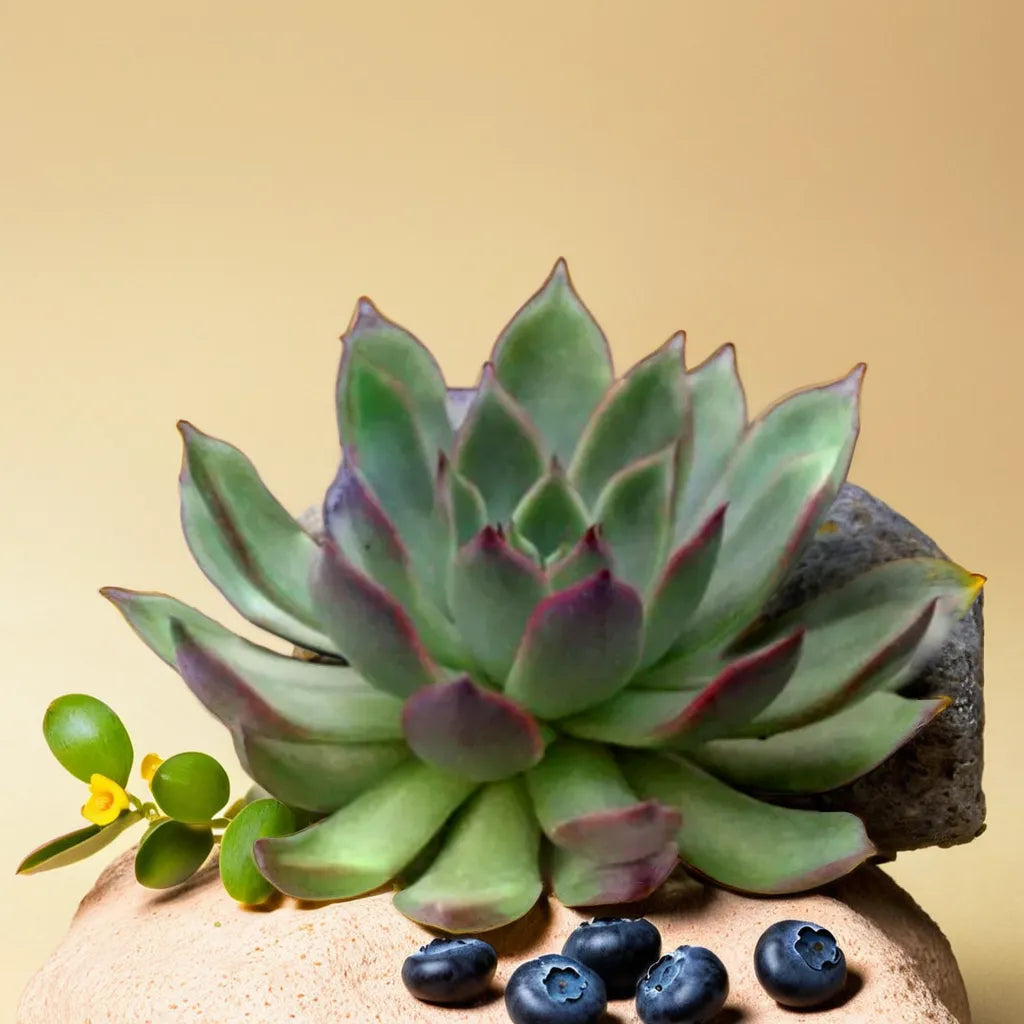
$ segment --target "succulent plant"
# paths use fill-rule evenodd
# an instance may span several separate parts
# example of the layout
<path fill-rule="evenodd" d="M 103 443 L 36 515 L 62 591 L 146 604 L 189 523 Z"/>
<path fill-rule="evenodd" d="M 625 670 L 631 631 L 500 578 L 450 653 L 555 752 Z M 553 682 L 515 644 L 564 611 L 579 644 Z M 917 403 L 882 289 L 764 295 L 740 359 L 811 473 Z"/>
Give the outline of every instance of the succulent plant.
<path fill-rule="evenodd" d="M 417 921 L 453 932 L 484 931 L 525 915 L 546 887 L 569 906 L 610 904 L 642 898 L 660 885 L 679 862 L 723 886 L 761 894 L 806 890 L 844 874 L 876 853 L 860 820 L 849 813 L 787 809 L 764 797 L 831 790 L 874 768 L 946 706 L 945 699 L 915 700 L 899 695 L 974 600 L 984 580 L 947 561 L 924 558 L 887 563 L 781 617 L 765 618 L 765 605 L 826 517 L 853 457 L 863 365 L 835 383 L 794 393 L 750 423 L 731 345 L 688 369 L 681 332 L 616 380 L 607 344 L 561 263 L 502 331 L 475 389 L 448 389 L 435 359 L 415 337 L 363 299 L 345 336 L 336 395 L 343 458 L 323 504 L 323 530 L 307 530 L 273 497 L 243 452 L 182 422 L 181 516 L 187 542 L 204 573 L 241 614 L 298 649 L 289 656 L 250 642 L 169 596 L 109 588 L 104 591 L 143 639 L 230 730 L 243 768 L 269 795 L 318 819 L 295 834 L 257 839 L 254 860 L 267 880 L 286 894 L 314 900 L 354 897 L 394 882 L 397 909 Z"/>

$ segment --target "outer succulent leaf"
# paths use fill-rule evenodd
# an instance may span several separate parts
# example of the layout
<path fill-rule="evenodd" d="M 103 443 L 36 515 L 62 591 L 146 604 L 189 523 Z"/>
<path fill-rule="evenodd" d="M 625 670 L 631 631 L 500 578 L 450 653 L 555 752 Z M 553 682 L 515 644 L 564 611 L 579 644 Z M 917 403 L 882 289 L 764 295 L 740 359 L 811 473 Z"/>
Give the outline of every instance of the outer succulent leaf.
<path fill-rule="evenodd" d="M 744 892 L 767 894 L 795 893 L 816 888 L 848 873 L 877 852 L 867 836 L 862 821 L 849 813 L 794 810 L 767 804 L 735 790 L 679 756 L 626 752 L 619 761 L 636 792 L 678 808 L 684 821 L 678 835 L 678 850 L 684 864 L 722 886 Z"/>
<path fill-rule="evenodd" d="M 449 683 L 442 683 L 420 689 L 406 701 L 403 714 L 405 736 L 411 750 L 423 760 L 462 777 L 478 782 L 498 780 L 519 773 L 537 763 L 544 753 L 544 742 L 539 728 L 532 716 L 506 697 L 477 685 L 467 676 Z"/>
<path fill-rule="evenodd" d="M 830 478 L 833 468 L 833 458 L 817 455 L 798 458 L 786 466 L 743 517 L 731 504 L 727 510 L 720 552 L 703 598 L 677 638 L 673 650 L 692 656 L 721 645 L 749 625 L 785 576 L 807 539 L 826 512 L 834 496 Z"/>
<path fill-rule="evenodd" d="M 536 815 L 545 833 L 553 843 L 598 863 L 617 863 L 644 859 L 655 855 L 671 842 L 681 822 L 678 812 L 655 801 L 639 801 L 624 779 L 610 752 L 600 745 L 560 738 L 549 746 L 542 761 L 526 773 L 526 782 Z"/>
<path fill-rule="evenodd" d="M 486 506 L 478 489 L 456 470 L 451 465 L 447 458 L 442 456 L 439 460 L 437 480 L 438 504 L 451 536 L 451 548 L 458 548 L 465 544 L 481 530 L 488 520 Z"/>
<path fill-rule="evenodd" d="M 576 541 L 587 529 L 588 515 L 580 497 L 567 479 L 558 459 L 553 459 L 547 475 L 540 479 L 523 498 L 513 513 L 513 523 L 536 547 L 542 557 L 546 558 L 563 545 Z"/>
<path fill-rule="evenodd" d="M 487 526 L 468 544 L 459 551 L 452 566 L 450 581 L 450 604 L 458 632 L 469 651 L 493 681 L 499 684 L 503 682 L 512 664 L 531 613 L 547 592 L 546 580 L 540 569 L 525 556 L 513 550 L 494 527 Z"/>
<path fill-rule="evenodd" d="M 316 554 L 316 543 L 268 490 L 249 459 L 235 447 L 202 433 L 184 420 L 178 424 L 185 445 L 180 479 L 181 520 L 187 543 L 202 571 L 241 614 L 252 622 L 307 649 L 334 654 L 334 646 L 320 627 L 318 614 L 308 590 L 308 574 Z"/>
<path fill-rule="evenodd" d="M 552 879 L 554 895 L 564 904 L 573 907 L 611 905 L 634 902 L 646 898 L 664 883 L 678 864 L 679 857 L 674 840 L 652 857 L 626 863 L 598 863 L 566 849 L 554 846 L 552 858 Z"/>
<path fill-rule="evenodd" d="M 39 873 L 76 863 L 104 848 L 130 827 L 142 819 L 142 815 L 136 811 L 125 811 L 112 823 L 103 827 L 92 825 L 71 832 L 44 843 L 26 856 L 18 866 L 17 873 L 25 875 Z"/>
<path fill-rule="evenodd" d="M 155 802 L 163 812 L 176 820 L 188 823 L 202 823 L 210 821 L 227 803 L 230 796 L 230 781 L 224 768 L 216 759 L 206 753 L 189 751 L 177 754 L 164 760 L 157 768 L 150 783 Z"/>
<path fill-rule="evenodd" d="M 384 691 L 404 698 L 420 687 L 441 680 L 440 671 L 425 649 L 406 611 L 383 590 L 347 562 L 329 538 L 324 544 L 313 571 L 312 589 L 321 607 L 325 627 L 349 661 L 370 683 Z"/>
<path fill-rule="evenodd" d="M 589 528 L 579 542 L 562 556 L 553 558 L 547 572 L 552 590 L 563 590 L 576 585 L 602 571 L 612 571 L 612 555 L 602 536 L 601 528 L 595 524 Z"/>
<path fill-rule="evenodd" d="M 425 846 L 456 809 L 471 795 L 477 785 L 412 759 L 398 767 L 332 815 L 294 835 L 286 837 L 258 839 L 254 845 L 254 857 L 262 874 L 281 891 L 296 898 L 315 900 L 344 899 L 364 894 L 390 881 Z"/>
<path fill-rule="evenodd" d="M 349 390 L 353 364 L 363 362 L 402 385 L 426 444 L 428 454 L 450 450 L 453 434 L 446 407 L 447 391 L 441 370 L 429 350 L 408 331 L 384 317 L 368 298 L 360 298 L 352 323 L 343 338 L 344 354 L 340 367 L 337 389 L 339 429 L 343 445 L 354 437 Z"/>
<path fill-rule="evenodd" d="M 737 735 L 761 736 L 806 724 L 884 687 L 892 688 L 912 678 L 941 646 L 952 627 L 976 599 L 984 580 L 943 559 L 904 559 L 877 566 L 841 587 L 823 594 L 772 625 L 773 635 L 783 628 L 805 628 L 807 632 L 803 658 L 783 692 Z"/>
<path fill-rule="evenodd" d="M 692 755 L 702 767 L 728 782 L 741 788 L 769 793 L 813 793 L 824 792 L 853 782 L 883 762 L 952 703 L 945 697 L 932 700 L 911 700 L 882 691 L 813 724 L 760 739 L 733 739 L 715 740 L 696 749 Z"/>
<path fill-rule="evenodd" d="M 170 819 L 155 822 L 143 836 L 136 851 L 134 866 L 137 881 L 148 888 L 159 889 L 171 888 L 182 883 L 192 876 L 204 864 L 214 845 L 213 832 L 208 828 L 199 828 Z"/>
<path fill-rule="evenodd" d="M 483 786 L 458 813 L 444 840 L 443 848 L 434 862 L 412 885 L 396 893 L 393 904 L 406 916 L 422 924 L 456 934 L 490 930 L 519 919 L 532 908 L 542 893 L 542 882 L 538 867 L 539 832 L 520 781 L 512 779 Z"/>
<path fill-rule="evenodd" d="M 454 461 L 456 470 L 477 488 L 484 501 L 489 522 L 507 521 L 523 496 L 544 473 L 545 463 L 541 441 L 525 412 L 498 382 L 489 363 L 484 368 L 476 397 L 458 433 Z"/>
<path fill-rule="evenodd" d="M 171 626 L 176 658 L 175 665 L 183 679 L 207 709 L 230 728 L 245 727 L 272 735 L 361 741 L 400 738 L 401 701 L 374 689 L 349 668 L 306 661 L 270 652 L 229 634 L 224 638 L 203 638 L 191 633 L 183 623 L 173 620 Z"/>
<path fill-rule="evenodd" d="M 675 539 L 677 543 L 691 535 L 702 519 L 701 510 L 707 508 L 708 497 L 719 482 L 743 435 L 747 416 L 744 392 L 737 373 L 735 351 L 729 343 L 718 350 L 702 364 L 687 375 L 692 419 L 692 439 L 689 462 L 684 479 L 680 479 L 675 501 Z"/>
<path fill-rule="evenodd" d="M 122 786 L 127 784 L 134 758 L 133 747 L 127 730 L 119 717 L 108 705 L 94 697 L 83 694 L 67 694 L 52 700 L 44 715 L 43 733 L 50 750 L 61 765 L 79 780 L 88 783 L 93 774 L 100 774 Z"/>
<path fill-rule="evenodd" d="M 670 448 L 655 455 L 634 462 L 611 478 L 599 498 L 594 514 L 596 520 L 601 523 L 603 538 L 612 552 L 617 576 L 641 592 L 645 591 L 662 559 L 669 539 L 670 511 L 674 471 L 674 449 Z"/>
<path fill-rule="evenodd" d="M 653 587 L 645 609 L 645 625 L 643 653 L 639 665 L 641 669 L 651 666 L 669 651 L 705 593 L 720 551 L 727 506 L 720 506 L 705 522 L 696 533 L 673 554 Z"/>
<path fill-rule="evenodd" d="M 626 689 L 605 703 L 563 722 L 562 726 L 569 734 L 607 743 L 630 747 L 694 745 L 743 727 L 778 696 L 792 676 L 800 658 L 803 633 L 799 631 L 781 641 L 731 663 L 699 690 L 679 689 L 672 691 Z"/>
<path fill-rule="evenodd" d="M 276 890 L 260 873 L 252 853 L 253 844 L 257 838 L 285 836 L 294 832 L 296 827 L 295 817 L 290 808 L 275 799 L 261 799 L 248 804 L 233 818 L 222 836 L 218 861 L 221 880 L 230 897 L 242 904 L 257 905 L 267 900 Z"/>
<path fill-rule="evenodd" d="M 637 592 L 603 571 L 577 585 L 551 595 L 537 606 L 530 618 L 505 687 L 508 695 L 546 720 L 567 716 L 607 699 L 626 685 L 639 657 L 642 634 L 642 606 Z"/>
<path fill-rule="evenodd" d="M 516 314 L 498 338 L 492 359 L 498 380 L 526 411 L 539 430 L 549 451 L 568 464 L 585 424 L 612 382 L 613 372 L 608 344 L 599 326 L 579 298 L 571 282 L 564 260 L 559 260 L 544 285 Z"/>
<path fill-rule="evenodd" d="M 610 478 L 631 464 L 669 447 L 689 430 L 689 404 L 683 360 L 685 335 L 679 332 L 661 348 L 632 368 L 628 374 L 608 391 L 590 419 L 575 451 L 569 473 L 570 478 L 585 502 L 593 506 Z"/>
<path fill-rule="evenodd" d="M 373 786 L 390 771 L 410 758 L 410 752 L 404 741 L 346 742 L 277 738 L 241 730 L 235 734 L 235 745 L 239 760 L 247 774 L 272 795 L 292 807 L 320 813 L 334 812 Z"/>

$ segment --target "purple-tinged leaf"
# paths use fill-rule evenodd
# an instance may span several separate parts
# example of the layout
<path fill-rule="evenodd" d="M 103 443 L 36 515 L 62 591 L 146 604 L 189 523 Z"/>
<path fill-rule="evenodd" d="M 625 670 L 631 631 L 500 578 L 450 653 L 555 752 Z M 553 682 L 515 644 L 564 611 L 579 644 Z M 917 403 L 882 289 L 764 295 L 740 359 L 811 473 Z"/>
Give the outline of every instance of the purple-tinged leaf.
<path fill-rule="evenodd" d="M 644 690 L 626 689 L 604 704 L 563 722 L 562 727 L 572 735 L 628 747 L 647 747 L 684 744 L 688 746 L 731 733 L 734 729 L 744 727 L 783 690 L 800 660 L 803 632 L 799 631 L 781 641 L 729 664 L 710 682 L 699 690 Z"/>
<path fill-rule="evenodd" d="M 564 904 L 571 907 L 610 906 L 634 902 L 644 899 L 660 887 L 672 873 L 680 860 L 674 840 L 653 856 L 632 862 L 600 864 L 573 852 L 557 847 L 553 847 L 552 866 L 552 883 L 555 896 Z"/>
<path fill-rule="evenodd" d="M 425 649 L 407 613 L 386 592 L 349 564 L 343 557 L 332 540 L 327 539 L 322 546 L 321 555 L 313 570 L 312 589 L 321 608 L 325 628 L 348 660 L 369 682 L 387 693 L 404 698 L 420 687 L 440 681 L 442 674 Z"/>
<path fill-rule="evenodd" d="M 403 712 L 404 733 L 409 747 L 420 759 L 477 783 L 502 779 L 526 770 L 537 763 L 544 754 L 544 742 L 537 724 L 531 715 L 505 696 L 479 686 L 466 676 L 452 682 L 440 683 L 420 689 L 406 701 Z"/>
<path fill-rule="evenodd" d="M 703 768 L 727 782 L 744 789 L 771 794 L 825 792 L 848 784 L 863 776 L 886 760 L 950 705 L 951 699 L 913 700 L 880 691 L 815 723 L 760 739 L 718 739 L 696 749 L 692 755 Z"/>
<path fill-rule="evenodd" d="M 337 404 L 339 427 L 342 444 L 347 446 L 353 439 L 354 429 L 350 387 L 353 366 L 362 362 L 400 384 L 404 390 L 429 453 L 450 450 L 453 434 L 446 407 L 447 391 L 442 373 L 432 354 L 408 331 L 384 317 L 368 298 L 359 299 L 353 320 L 343 338 L 344 354 L 340 365 L 337 386 Z"/>
<path fill-rule="evenodd" d="M 488 521 L 506 522 L 523 496 L 544 473 L 545 463 L 541 441 L 525 412 L 498 383 L 491 365 L 485 364 L 476 396 L 458 432 L 454 460 L 455 469 L 477 488 L 485 503 Z"/>
<path fill-rule="evenodd" d="M 177 424 L 185 445 L 179 482 L 182 526 L 188 546 L 202 571 L 233 606 L 250 621 L 305 648 L 326 653 L 337 653 L 320 625 L 318 611 L 308 592 L 308 572 L 316 557 L 316 543 L 268 490 L 250 460 L 239 449 L 205 434 L 183 420 Z"/>
<path fill-rule="evenodd" d="M 489 931 L 520 919 L 535 905 L 543 889 L 538 864 L 540 834 L 519 779 L 487 784 L 459 810 L 445 838 L 443 848 L 431 865 L 412 885 L 396 893 L 393 900 L 397 910 L 414 921 L 453 934 Z"/>
<path fill-rule="evenodd" d="M 328 817 L 291 836 L 256 840 L 253 854 L 262 873 L 277 889 L 295 898 L 313 900 L 346 899 L 372 891 L 394 878 L 441 829 L 449 817 L 476 790 L 476 785 L 412 758 L 390 771 L 385 777 Z"/>
<path fill-rule="evenodd" d="M 670 650 L 703 597 L 720 552 L 726 511 L 726 506 L 719 506 L 694 535 L 673 554 L 653 587 L 645 608 L 645 625 L 643 653 L 639 665 L 640 669 L 651 666 Z"/>
<path fill-rule="evenodd" d="M 546 558 L 565 544 L 575 542 L 587 529 L 588 515 L 580 497 L 567 479 L 557 458 L 553 458 L 548 473 L 531 488 L 517 506 L 513 514 L 513 523 L 536 547 L 542 558 Z"/>
<path fill-rule="evenodd" d="M 675 465 L 675 449 L 671 447 L 630 464 L 611 478 L 597 502 L 593 517 L 601 524 L 603 539 L 612 552 L 617 576 L 640 592 L 645 592 L 663 558 L 670 536 L 670 511 Z"/>
<path fill-rule="evenodd" d="M 685 476 L 681 475 L 675 498 L 674 539 L 677 544 L 689 537 L 705 518 L 699 514 L 705 508 L 708 497 L 719 482 L 742 437 L 747 421 L 745 396 L 737 372 L 734 347 L 728 344 L 719 349 L 701 365 L 687 374 L 692 420 L 692 434 Z"/>
<path fill-rule="evenodd" d="M 683 360 L 685 335 L 680 331 L 663 346 L 631 369 L 628 374 L 609 390 L 591 417 L 575 451 L 569 472 L 569 477 L 588 506 L 594 504 L 610 479 L 628 466 L 672 445 L 689 431 L 689 398 Z"/>
<path fill-rule="evenodd" d="M 454 430 L 458 431 L 462 424 L 475 398 L 477 389 L 473 387 L 448 387 L 447 392 L 446 405 L 449 420 Z"/>
<path fill-rule="evenodd" d="M 495 683 L 502 684 L 513 662 L 531 613 L 547 593 L 546 579 L 540 569 L 525 556 L 513 550 L 494 527 L 486 526 L 473 540 L 459 551 L 452 566 L 450 580 L 450 605 L 458 633 L 472 655 Z"/>
<path fill-rule="evenodd" d="M 608 699 L 626 685 L 638 659 L 642 637 L 642 604 L 636 591 L 617 580 L 604 570 L 581 583 L 547 597 L 532 613 L 505 687 L 508 695 L 544 719 L 566 717 Z"/>
<path fill-rule="evenodd" d="M 547 450 L 567 464 L 587 421 L 613 381 L 613 370 L 609 348 L 602 331 L 575 291 L 564 260 L 559 260 L 541 289 L 517 312 L 496 341 L 492 359 L 498 380 L 525 410 L 543 437 Z"/>
<path fill-rule="evenodd" d="M 679 756 L 624 751 L 619 763 L 636 792 L 678 808 L 683 820 L 677 839 L 680 857 L 687 867 L 722 886 L 743 892 L 775 895 L 812 890 L 845 875 L 877 853 L 859 818 L 849 813 L 796 810 L 768 804 L 741 793 Z"/>
<path fill-rule="evenodd" d="M 657 854 L 672 840 L 680 824 L 678 812 L 655 801 L 640 801 L 629 787 L 609 751 L 600 745 L 560 737 L 549 745 L 542 761 L 526 773 L 526 782 L 537 818 L 544 832 L 553 843 L 599 863 L 615 863 L 638 860 Z"/>
<path fill-rule="evenodd" d="M 548 568 L 547 573 L 551 589 L 555 591 L 563 590 L 576 585 L 602 571 L 613 571 L 611 552 L 603 539 L 601 527 L 593 524 L 586 532 L 579 542 L 562 557 L 556 557 Z"/>

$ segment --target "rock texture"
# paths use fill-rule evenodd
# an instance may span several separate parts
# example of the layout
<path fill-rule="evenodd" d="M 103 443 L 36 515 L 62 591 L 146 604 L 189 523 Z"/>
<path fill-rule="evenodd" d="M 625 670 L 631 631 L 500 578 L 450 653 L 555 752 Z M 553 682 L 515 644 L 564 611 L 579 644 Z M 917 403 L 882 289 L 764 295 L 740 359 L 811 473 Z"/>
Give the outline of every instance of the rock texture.
<path fill-rule="evenodd" d="M 500 991 L 519 962 L 558 949 L 584 915 L 552 903 L 538 907 L 528 918 L 489 936 L 501 955 L 493 995 L 471 1009 L 440 1009 L 415 1002 L 401 986 L 402 959 L 430 938 L 430 933 L 399 915 L 386 892 L 351 902 L 307 906 L 285 898 L 270 910 L 239 909 L 224 893 L 214 864 L 181 889 L 159 894 L 136 885 L 130 851 L 110 866 L 83 901 L 61 946 L 24 991 L 15 1024 L 282 1024 L 293 1019 L 308 1024 L 350 1022 L 393 1024 L 488 1024 L 507 1021 Z M 751 899 L 707 887 L 679 873 L 649 903 L 626 910 L 648 916 L 662 931 L 666 950 L 685 943 L 706 945 L 720 954 L 730 973 L 731 996 L 716 1024 L 816 1021 L 831 1024 L 886 1020 L 909 1024 L 970 1024 L 970 1014 L 961 976 L 948 944 L 935 924 L 878 868 L 866 867 L 821 894 L 795 898 Z M 805 1014 L 779 1009 L 759 987 L 752 969 L 752 951 L 763 928 L 782 918 L 808 919 L 832 929 L 846 952 L 852 978 L 846 992 L 828 1011 Z M 612 1002 L 606 1024 L 624 1024 L 638 1020 L 630 1002 Z"/>

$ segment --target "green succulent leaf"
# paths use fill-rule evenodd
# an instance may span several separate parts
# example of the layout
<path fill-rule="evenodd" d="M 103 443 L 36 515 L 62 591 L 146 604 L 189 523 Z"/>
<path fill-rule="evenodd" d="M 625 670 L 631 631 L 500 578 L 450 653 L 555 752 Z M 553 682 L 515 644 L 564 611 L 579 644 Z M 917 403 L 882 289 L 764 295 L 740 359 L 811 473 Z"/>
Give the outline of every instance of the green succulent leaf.
<path fill-rule="evenodd" d="M 318 549 L 315 542 L 267 489 L 250 460 L 237 448 L 203 433 L 184 420 L 178 424 L 185 445 L 180 481 L 181 518 L 186 540 L 200 568 L 223 595 L 248 620 L 307 649 L 335 654 L 334 646 L 321 628 L 317 610 L 308 591 L 308 575 Z"/>
<path fill-rule="evenodd" d="M 270 794 L 292 807 L 319 813 L 329 813 L 337 810 L 374 785 L 393 769 L 410 758 L 410 751 L 404 740 L 365 742 L 344 742 L 272 737 L 239 729 L 235 738 L 235 749 L 244 770 Z"/>
<path fill-rule="evenodd" d="M 208 828 L 201 828 L 171 819 L 164 819 L 153 824 L 142 837 L 136 852 L 134 865 L 137 882 L 149 888 L 164 889 L 179 885 L 196 873 L 206 860 L 213 848 L 214 840 L 212 830 Z"/>
<path fill-rule="evenodd" d="M 548 577 L 552 591 L 566 590 L 603 571 L 613 571 L 611 552 L 603 539 L 601 528 L 596 525 L 590 526 L 578 543 L 563 555 L 554 557 L 547 571 Z"/>
<path fill-rule="evenodd" d="M 349 662 L 373 685 L 388 693 L 404 698 L 420 687 L 441 680 L 440 671 L 427 652 L 407 612 L 391 596 L 348 563 L 329 537 L 324 543 L 312 576 L 312 589 L 323 611 L 325 626 Z"/>
<path fill-rule="evenodd" d="M 565 544 L 575 542 L 587 529 L 588 517 L 586 508 L 565 474 L 557 459 L 552 459 L 549 470 L 525 495 L 513 513 L 513 523 L 535 546 L 542 558 L 546 558 Z"/>
<path fill-rule="evenodd" d="M 519 779 L 511 779 L 486 785 L 459 810 L 444 839 L 440 855 L 412 885 L 395 893 L 394 904 L 404 915 L 424 925 L 456 934 L 491 930 L 521 918 L 535 905 L 543 890 L 538 865 L 539 831 Z"/>
<path fill-rule="evenodd" d="M 429 453 L 450 450 L 453 434 L 446 407 L 447 392 L 442 372 L 430 351 L 408 331 L 383 316 L 370 300 L 365 297 L 359 300 L 353 322 L 343 338 L 344 354 L 340 367 L 337 388 L 337 406 L 340 435 L 344 446 L 357 434 L 351 387 L 354 366 L 363 363 L 398 383 L 403 389 Z"/>
<path fill-rule="evenodd" d="M 457 549 L 467 543 L 483 528 L 487 521 L 487 511 L 485 503 L 478 489 L 452 466 L 447 458 L 442 457 L 439 461 L 437 479 L 438 503 L 443 519 L 447 523 L 450 539 L 449 550 Z"/>
<path fill-rule="evenodd" d="M 44 714 L 43 725 L 44 738 L 54 756 L 63 767 L 79 780 L 88 783 L 93 774 L 100 774 L 123 786 L 127 784 L 134 757 L 133 747 L 125 726 L 113 710 L 97 698 L 83 694 L 67 694 L 52 701 Z"/>
<path fill-rule="evenodd" d="M 143 819 L 138 811 L 125 811 L 114 821 L 106 826 L 91 825 L 60 836 L 41 845 L 26 856 L 17 868 L 17 874 L 24 875 L 40 873 L 79 862 L 106 847 L 131 826 Z"/>
<path fill-rule="evenodd" d="M 261 799 L 246 805 L 232 820 L 222 836 L 219 857 L 219 871 L 225 889 L 231 898 L 245 905 L 255 905 L 263 903 L 275 892 L 274 888 L 260 873 L 252 853 L 253 844 L 258 838 L 284 836 L 294 832 L 296 825 L 294 814 L 285 804 L 273 799 Z"/>
<path fill-rule="evenodd" d="M 475 486 L 484 500 L 488 521 L 494 523 L 507 521 L 524 495 L 545 472 L 545 460 L 540 439 L 526 414 L 498 382 L 489 363 L 484 368 L 475 399 L 458 433 L 454 461 L 455 467 L 461 475 Z"/>
<path fill-rule="evenodd" d="M 594 504 L 610 479 L 628 466 L 669 447 L 689 433 L 689 405 L 683 359 L 685 335 L 678 332 L 661 348 L 634 367 L 625 377 L 609 390 L 591 418 L 576 449 L 569 473 L 571 480 L 588 506 Z"/>
<path fill-rule="evenodd" d="M 537 763 L 544 753 L 544 742 L 538 725 L 532 716 L 506 697 L 477 685 L 468 676 L 449 682 L 421 688 L 406 701 L 403 714 L 405 735 L 411 751 L 423 760 L 468 779 L 478 782 L 498 780 L 519 773 Z"/>
<path fill-rule="evenodd" d="M 563 718 L 607 699 L 626 685 L 638 659 L 642 640 L 642 606 L 637 592 L 603 571 L 577 585 L 549 596 L 537 606 L 530 618 L 506 685 L 506 694 L 544 719 Z"/>
<path fill-rule="evenodd" d="M 674 840 L 657 853 L 647 858 L 625 863 L 599 863 L 562 847 L 553 847 L 551 866 L 553 893 L 564 905 L 572 907 L 605 906 L 639 901 L 650 895 L 666 881 L 680 861 Z"/>
<path fill-rule="evenodd" d="M 500 532 L 487 525 L 475 538 L 458 552 L 453 563 L 449 585 L 451 609 L 457 629 L 470 653 L 493 681 L 500 684 L 508 674 L 530 615 L 547 593 L 547 585 L 543 573 L 533 562 L 510 547 Z"/>
<path fill-rule="evenodd" d="M 598 500 L 593 516 L 602 525 L 602 536 L 612 553 L 617 576 L 640 592 L 645 591 L 662 560 L 669 540 L 670 510 L 675 464 L 675 453 L 672 447 L 657 454 L 634 462 L 611 478 Z"/>
<path fill-rule="evenodd" d="M 579 298 L 571 282 L 564 260 L 559 260 L 542 288 L 518 311 L 497 340 L 492 358 L 498 380 L 526 411 L 544 439 L 548 452 L 568 464 L 585 425 L 612 382 L 613 372 L 608 344 L 599 326 Z"/>
<path fill-rule="evenodd" d="M 687 375 L 692 421 L 692 435 L 686 474 L 679 479 L 675 499 L 675 543 L 690 537 L 703 520 L 702 510 L 710 511 L 707 502 L 714 488 L 724 476 L 725 470 L 742 438 L 747 422 L 746 401 L 738 375 L 734 347 L 729 343 L 718 350 L 702 364 Z"/>
<path fill-rule="evenodd" d="M 859 818 L 849 813 L 796 810 L 770 805 L 737 791 L 681 757 L 625 751 L 620 761 L 628 780 L 639 794 L 678 808 L 684 821 L 678 835 L 679 856 L 687 866 L 720 885 L 744 892 L 774 895 L 811 890 L 845 875 L 876 853 Z"/>
<path fill-rule="evenodd" d="M 708 683 L 698 689 L 678 689 L 669 691 L 626 689 L 605 703 L 563 722 L 562 727 L 572 735 L 628 747 L 646 747 L 683 744 L 688 746 L 730 733 L 735 728 L 745 726 L 783 690 L 799 662 L 804 634 L 799 630 L 781 641 L 729 664 Z"/>
<path fill-rule="evenodd" d="M 196 824 L 209 821 L 226 805 L 230 796 L 230 782 L 226 771 L 216 759 L 202 752 L 183 752 L 163 760 L 152 777 L 151 787 L 155 801 L 164 813 L 179 821 Z"/>
<path fill-rule="evenodd" d="M 686 622 L 698 606 L 705 593 L 720 552 L 727 506 L 720 506 L 694 535 L 671 556 L 653 587 L 645 608 L 644 646 L 639 665 L 641 670 L 652 665 L 669 651 L 678 638 Z"/>
<path fill-rule="evenodd" d="M 366 893 L 390 881 L 409 863 L 476 788 L 475 784 L 413 759 L 401 765 L 332 815 L 292 836 L 256 840 L 253 853 L 262 874 L 281 891 L 296 898 L 315 900 L 345 899 Z"/>
<path fill-rule="evenodd" d="M 770 793 L 814 793 L 825 792 L 848 784 L 863 776 L 883 762 L 950 705 L 950 699 L 912 700 L 893 694 L 880 692 L 809 725 L 760 739 L 731 739 L 715 740 L 696 749 L 692 756 L 704 768 L 725 781 L 744 789 Z"/>
<path fill-rule="evenodd" d="M 672 841 L 681 822 L 678 812 L 655 801 L 640 801 L 629 787 L 610 752 L 604 746 L 561 737 L 549 746 L 542 761 L 526 773 L 525 779 L 537 818 L 551 842 L 599 863 L 614 863 L 640 860 L 655 855 Z"/>

